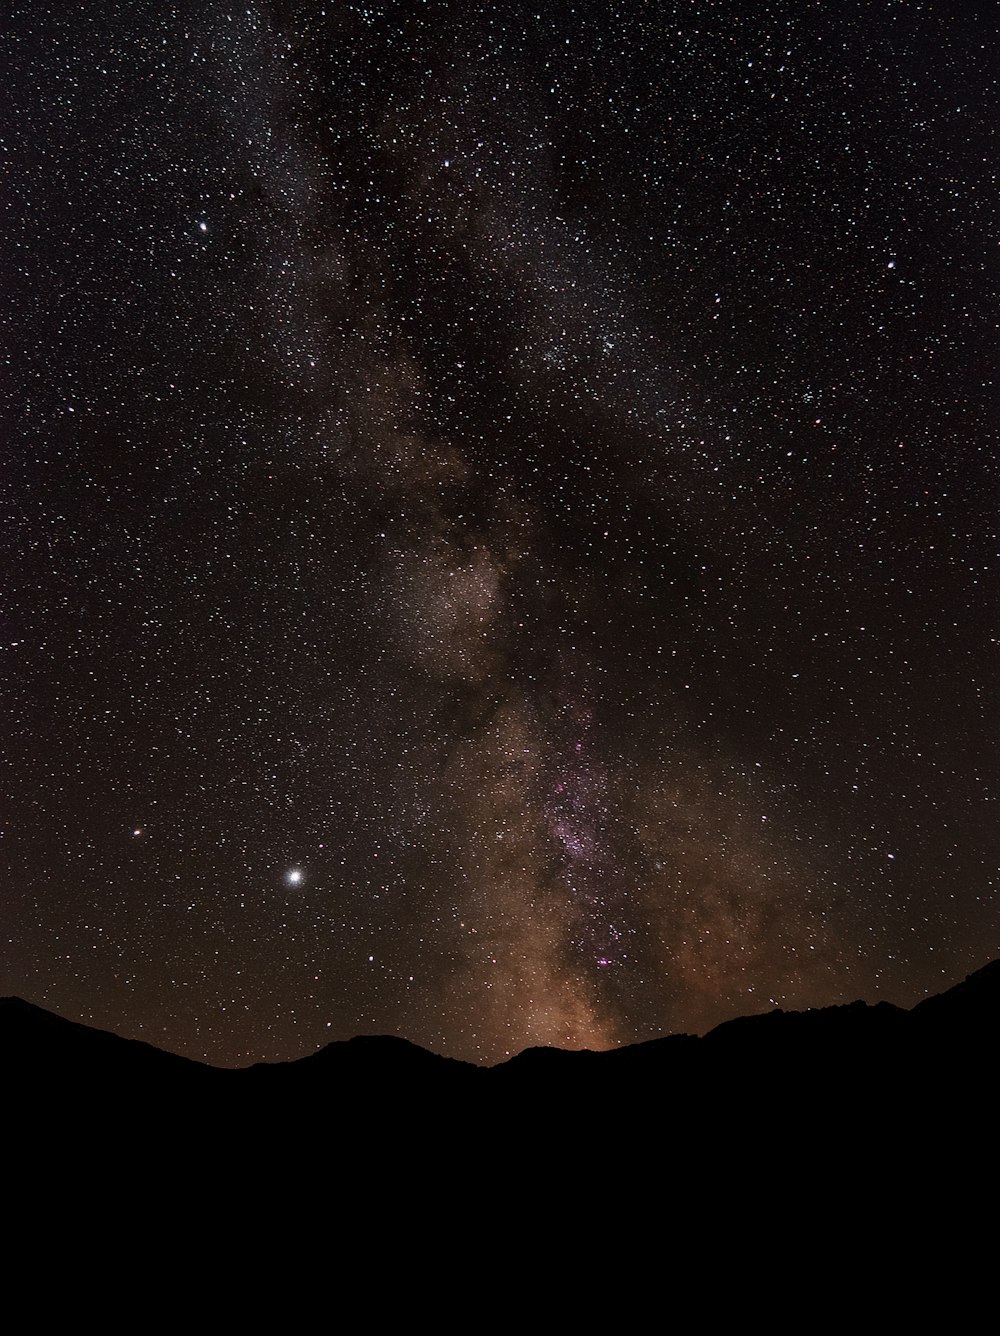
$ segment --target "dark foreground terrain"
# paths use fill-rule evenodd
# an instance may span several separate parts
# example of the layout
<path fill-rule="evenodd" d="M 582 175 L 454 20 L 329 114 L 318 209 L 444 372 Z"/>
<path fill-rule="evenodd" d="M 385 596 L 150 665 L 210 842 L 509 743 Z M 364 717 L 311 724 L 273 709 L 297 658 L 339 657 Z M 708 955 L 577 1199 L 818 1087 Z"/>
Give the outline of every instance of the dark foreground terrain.
<path fill-rule="evenodd" d="M 603 1053 L 530 1050 L 490 1070 L 443 1058 L 396 1038 L 361 1038 L 333 1044 L 298 1062 L 230 1070 L 212 1068 L 57 1017 L 17 998 L 0 999 L 0 1062 L 8 1213 L 34 1236 L 87 1240 L 98 1253 L 114 1246 L 152 1259 L 154 1235 L 205 1260 L 251 1247 L 327 1266 L 333 1238 L 368 1267 L 372 1250 L 419 1255 L 445 1268 L 488 1252 L 494 1267 L 534 1268 L 556 1253 L 580 1284 L 591 1274 L 588 1239 L 617 1250 L 620 1266 L 645 1265 L 654 1279 L 668 1263 L 676 1284 L 690 1260 L 701 1296 L 720 1248 L 733 1258 L 753 1250 L 755 1285 L 769 1268 L 816 1267 L 825 1272 L 883 1266 L 886 1248 L 913 1272 L 913 1250 L 978 1218 L 994 1195 L 997 1131 L 994 1073 L 1000 1024 L 999 960 L 909 1011 L 883 1003 L 739 1018 L 702 1037 L 676 1036 Z"/>
<path fill-rule="evenodd" d="M 249 1133 L 287 1125 L 347 1130 L 362 1139 L 391 1131 L 404 1139 L 455 1125 L 456 1133 L 500 1128 L 506 1141 L 627 1132 L 629 1136 L 681 1134 L 698 1140 L 711 1128 L 772 1133 L 780 1125 L 790 1140 L 826 1128 L 848 1138 L 863 1127 L 868 1138 L 903 1134 L 910 1125 L 928 1128 L 937 1120 L 963 1120 L 970 1132 L 993 1116 L 991 1084 L 1000 1026 L 1000 961 L 993 962 L 948 991 L 907 1011 L 883 1002 L 738 1018 L 701 1037 L 673 1036 L 605 1052 L 532 1049 L 489 1069 L 438 1056 L 396 1037 L 362 1037 L 334 1043 L 299 1061 L 230 1070 L 214 1068 L 58 1017 L 18 998 L 0 999 L 0 1058 L 8 1113 L 38 1123 L 55 1117 L 66 1128 L 89 1122 L 99 1129 L 120 1121 L 123 1137 L 169 1122 L 172 1138 Z"/>

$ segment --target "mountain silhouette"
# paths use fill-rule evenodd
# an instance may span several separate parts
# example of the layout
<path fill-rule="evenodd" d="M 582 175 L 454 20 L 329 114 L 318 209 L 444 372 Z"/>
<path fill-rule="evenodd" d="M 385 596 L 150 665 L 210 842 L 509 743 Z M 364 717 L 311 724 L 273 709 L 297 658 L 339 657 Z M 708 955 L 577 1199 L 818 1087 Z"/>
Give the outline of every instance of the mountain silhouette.
<path fill-rule="evenodd" d="M 855 1230 L 862 1199 L 874 1240 L 880 1212 L 891 1211 L 899 1230 L 928 1214 L 954 1211 L 994 1157 L 993 1068 L 1000 1022 L 1000 960 L 908 1010 L 882 1002 L 736 1018 L 702 1036 L 674 1035 L 603 1052 L 532 1048 L 490 1069 L 440 1056 L 397 1037 L 374 1036 L 335 1042 L 300 1060 L 221 1070 L 59 1017 L 18 998 L 0 999 L 0 1074 L 11 1181 L 32 1204 L 71 1190 L 99 1223 L 154 1203 L 171 1218 L 188 1218 L 193 1200 L 204 1200 L 232 1221 L 243 1211 L 270 1220 L 304 1217 L 321 1202 L 376 1231 L 385 1227 L 386 1202 L 401 1220 L 412 1211 L 460 1236 L 461 1210 L 480 1217 L 484 1202 L 502 1202 L 503 1219 L 516 1218 L 526 1199 L 586 1218 L 596 1209 L 634 1221 L 637 1211 L 670 1212 L 673 1222 L 699 1219 L 703 1230 L 718 1229 L 717 1201 L 783 1228 L 786 1218 L 824 1219 L 826 1229 Z M 531 1226 L 544 1233 L 544 1213 Z"/>
<path fill-rule="evenodd" d="M 882 1002 L 872 1005 L 861 1002 L 799 1012 L 775 1011 L 728 1020 L 703 1036 L 675 1035 L 605 1051 L 530 1048 L 490 1069 L 438 1055 L 396 1036 L 362 1036 L 329 1044 L 311 1055 L 285 1063 L 259 1063 L 243 1069 L 217 1068 L 63 1018 L 14 996 L 0 999 L 0 1068 L 10 1090 L 39 1092 L 85 1084 L 91 1100 L 126 1089 L 134 1096 L 147 1092 L 157 1097 L 190 1092 L 222 1098 L 299 1100 L 334 1096 L 342 1103 L 365 1103 L 393 1088 L 414 1098 L 470 1095 L 500 1098 L 543 1092 L 550 1096 L 584 1087 L 595 1100 L 659 1089 L 698 1103 L 700 1089 L 752 1072 L 774 1084 L 838 1080 L 890 1091 L 891 1081 L 926 1079 L 935 1065 L 956 1069 L 985 1056 L 1000 1034 L 1000 959 L 975 972 L 958 985 L 907 1010 Z"/>

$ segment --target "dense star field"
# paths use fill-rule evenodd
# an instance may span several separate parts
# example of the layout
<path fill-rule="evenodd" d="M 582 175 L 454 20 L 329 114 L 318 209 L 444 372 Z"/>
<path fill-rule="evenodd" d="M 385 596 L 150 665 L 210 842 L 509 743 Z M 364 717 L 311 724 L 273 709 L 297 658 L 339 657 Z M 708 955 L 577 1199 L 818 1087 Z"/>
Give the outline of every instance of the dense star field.
<path fill-rule="evenodd" d="M 3 992 L 219 1064 L 292 1057 L 359 1032 L 393 1032 L 454 1056 L 491 1062 L 531 1044 L 606 1047 L 752 1012 L 882 997 L 906 1005 L 1000 955 L 996 884 L 996 390 L 1000 239 L 997 199 L 997 30 L 991 6 L 906 3 L 477 2 L 17 3 L 4 28 L 0 206 L 3 301 L 0 651 Z"/>

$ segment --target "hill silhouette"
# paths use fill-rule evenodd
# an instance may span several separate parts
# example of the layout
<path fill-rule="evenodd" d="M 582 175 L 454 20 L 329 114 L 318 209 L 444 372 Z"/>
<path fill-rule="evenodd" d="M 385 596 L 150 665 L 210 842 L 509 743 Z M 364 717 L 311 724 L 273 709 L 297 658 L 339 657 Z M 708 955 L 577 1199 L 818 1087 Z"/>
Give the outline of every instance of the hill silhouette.
<path fill-rule="evenodd" d="M 221 1070 L 61 1018 L 18 998 L 0 999 L 0 1074 L 11 1179 L 24 1202 L 41 1203 L 70 1190 L 100 1224 L 131 1210 L 187 1219 L 194 1199 L 233 1222 L 242 1211 L 257 1219 L 305 1218 L 320 1203 L 383 1230 L 388 1202 L 397 1219 L 444 1223 L 454 1239 L 464 1211 L 480 1219 L 485 1202 L 497 1203 L 503 1219 L 516 1219 L 528 1199 L 544 1214 L 530 1224 L 541 1239 L 547 1210 L 637 1219 L 636 1211 L 669 1212 L 675 1239 L 683 1221 L 700 1220 L 703 1232 L 718 1229 L 718 1201 L 783 1229 L 794 1218 L 822 1219 L 828 1229 L 855 1231 L 862 1200 L 872 1238 L 890 1208 L 899 1231 L 928 1216 L 957 1210 L 994 1156 L 993 1065 L 1000 1015 L 999 960 L 912 1009 L 860 1003 L 802 1012 L 775 1012 L 728 1021 L 702 1037 L 675 1035 L 603 1052 L 534 1048 L 490 1069 L 439 1056 L 397 1037 L 363 1037 L 333 1043 L 297 1061 Z M 749 1216 L 732 1227 L 753 1232 Z"/>
<path fill-rule="evenodd" d="M 8 1088 L 25 1100 L 86 1087 L 88 1099 L 188 1096 L 241 1102 L 333 1099 L 341 1109 L 369 1105 L 392 1091 L 412 1099 L 486 1098 L 499 1101 L 542 1094 L 551 1099 L 584 1091 L 597 1101 L 668 1093 L 676 1109 L 704 1104 L 706 1092 L 737 1079 L 766 1080 L 772 1093 L 782 1087 L 834 1083 L 844 1093 L 860 1088 L 889 1097 L 944 1070 L 971 1078 L 1000 1032 L 1000 959 L 975 972 L 958 985 L 907 1010 L 882 1002 L 872 1005 L 861 1002 L 800 1012 L 776 1011 L 728 1020 L 703 1036 L 675 1035 L 601 1052 L 533 1047 L 490 1069 L 443 1057 L 395 1036 L 364 1036 L 332 1043 L 299 1060 L 234 1069 L 217 1068 L 63 1018 L 16 997 L 0 998 L 0 1067 Z"/>

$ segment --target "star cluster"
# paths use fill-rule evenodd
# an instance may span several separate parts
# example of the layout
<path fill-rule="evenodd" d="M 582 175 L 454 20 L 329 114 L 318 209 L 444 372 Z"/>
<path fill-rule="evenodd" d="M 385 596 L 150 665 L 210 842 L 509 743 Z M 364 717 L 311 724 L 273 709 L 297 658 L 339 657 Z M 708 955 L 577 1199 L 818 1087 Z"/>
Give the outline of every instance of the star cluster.
<path fill-rule="evenodd" d="M 999 281 L 996 31 L 975 5 L 762 3 L 527 5 L 516 0 L 130 4 L 104 0 L 84 6 L 15 3 L 3 37 L 8 90 L 0 131 L 3 257 L 0 679 L 4 988 L 62 1013 L 222 1064 L 292 1057 L 356 1032 L 393 1032 L 452 1055 L 490 1062 L 532 1044 L 611 1046 L 763 1009 L 882 997 L 908 1003 L 1000 953 L 996 899 L 996 316 Z"/>

